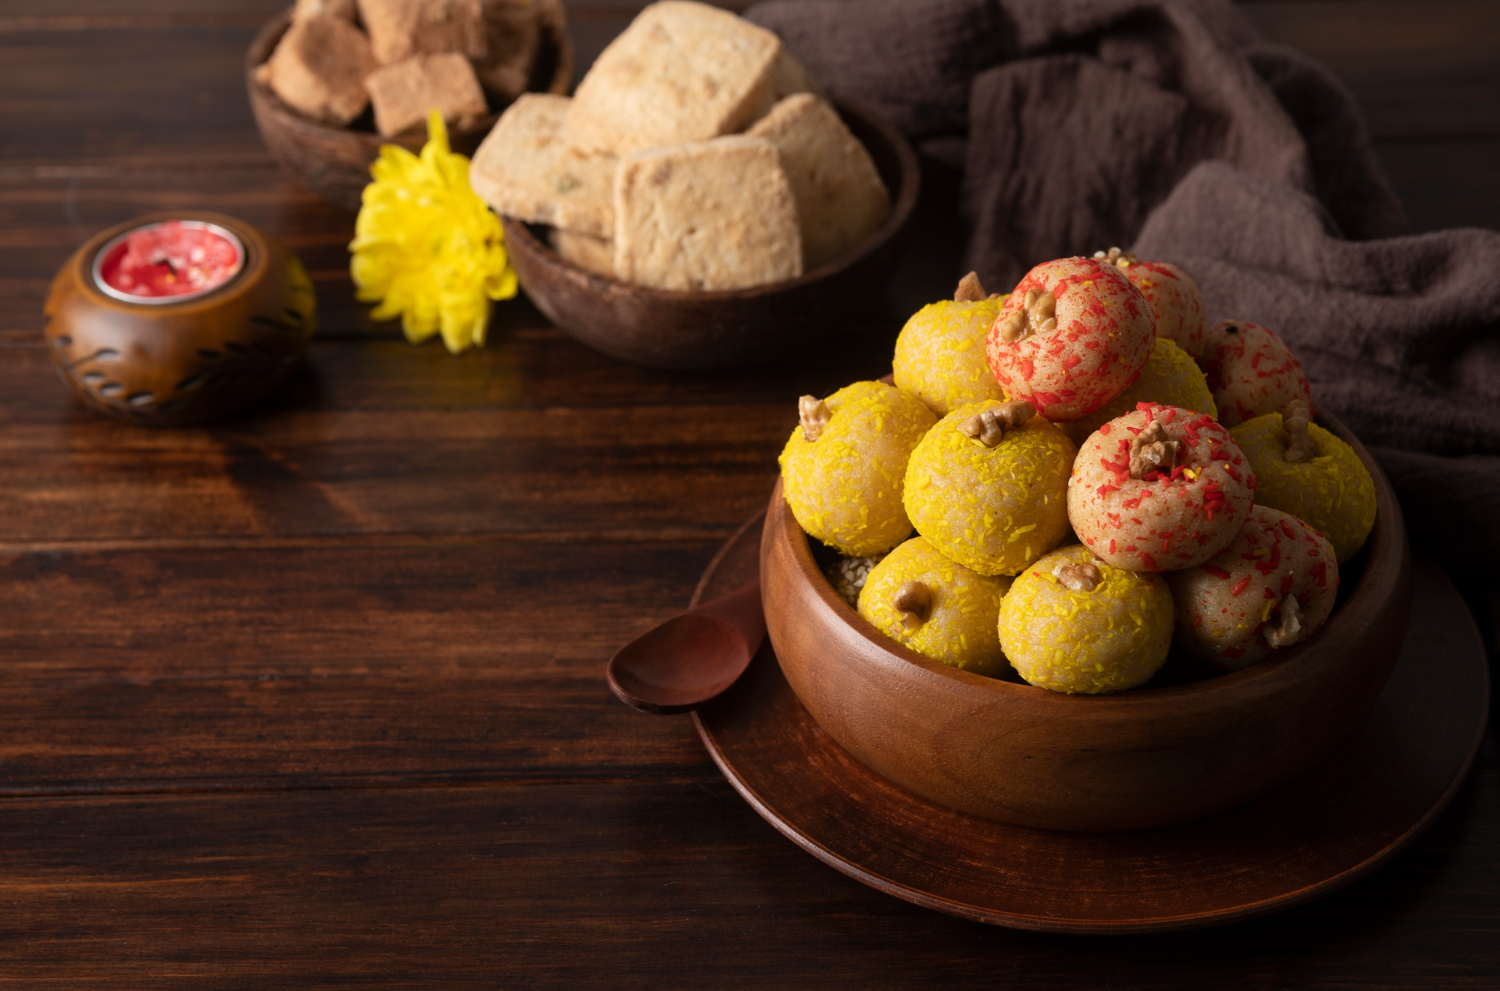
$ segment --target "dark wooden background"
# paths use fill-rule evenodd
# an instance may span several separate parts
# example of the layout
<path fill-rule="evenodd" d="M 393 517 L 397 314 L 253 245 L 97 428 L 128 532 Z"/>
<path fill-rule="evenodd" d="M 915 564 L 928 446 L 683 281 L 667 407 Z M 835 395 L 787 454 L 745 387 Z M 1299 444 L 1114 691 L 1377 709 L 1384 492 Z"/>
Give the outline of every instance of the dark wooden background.
<path fill-rule="evenodd" d="M 889 303 L 889 321 L 784 369 L 694 377 L 633 369 L 575 346 L 523 301 L 502 307 L 488 349 L 453 359 L 436 344 L 413 349 L 355 305 L 346 272 L 352 217 L 325 206 L 277 170 L 260 145 L 243 95 L 242 54 L 276 0 L 5 0 L 0 3 L 0 979 L 19 984 L 304 986 L 337 982 L 426 986 L 462 978 L 504 987 L 757 987 L 1078 986 L 1493 988 L 1500 984 L 1500 753 L 1492 730 L 1475 773 L 1447 815 L 1395 862 L 1338 894 L 1289 912 L 1220 929 L 1153 938 L 1046 937 L 964 923 L 878 894 L 818 863 L 767 826 L 720 778 L 685 719 L 645 718 L 611 700 L 601 670 L 612 648 L 684 605 L 712 552 L 766 500 L 797 396 L 883 372 L 902 313 L 945 292 L 956 272 L 952 225 L 931 212 Z M 41 306 L 52 272 L 82 240 L 105 226 L 149 211 L 193 207 L 228 211 L 279 234 L 313 270 L 324 316 L 309 366 L 278 402 L 208 431 L 148 432 L 101 420 L 69 400 L 41 349 Z M 1335 0 L 1251 4 L 1246 12 L 1268 35 L 1323 59 L 1357 94 L 1415 229 L 1500 224 L 1500 2 Z M 570 5 L 584 67 L 628 20 L 639 0 L 595 0 Z"/>

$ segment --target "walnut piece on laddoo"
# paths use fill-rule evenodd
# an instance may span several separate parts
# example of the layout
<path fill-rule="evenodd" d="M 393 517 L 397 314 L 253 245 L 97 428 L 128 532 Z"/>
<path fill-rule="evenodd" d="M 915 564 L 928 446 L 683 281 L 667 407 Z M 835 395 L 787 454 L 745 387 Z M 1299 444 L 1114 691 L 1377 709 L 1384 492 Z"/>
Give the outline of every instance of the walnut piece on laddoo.
<path fill-rule="evenodd" d="M 1081 444 L 1096 430 L 1106 422 L 1135 409 L 1142 402 L 1181 407 L 1217 417 L 1217 408 L 1203 372 L 1189 355 L 1170 339 L 1158 337 L 1153 343 L 1150 357 L 1139 378 L 1117 398 L 1099 410 L 1078 419 L 1059 425 L 1076 443 Z"/>
<path fill-rule="evenodd" d="M 1340 565 L 1346 562 L 1365 544 L 1376 519 L 1376 494 L 1373 478 L 1352 448 L 1328 430 L 1309 422 L 1306 407 L 1296 402 L 1289 404 L 1289 412 L 1262 415 L 1235 426 L 1231 431 L 1254 471 L 1257 481 L 1257 503 L 1287 512 L 1317 529 L 1329 539 Z"/>
<path fill-rule="evenodd" d="M 1033 268 L 1015 288 L 998 315 L 987 339 L 987 354 L 992 371 L 1009 398 L 1031 402 L 1044 417 L 1054 421 L 1073 420 L 1099 409 L 1120 395 L 1138 377 L 1147 362 L 1155 335 L 1155 321 L 1148 302 L 1115 265 L 1091 258 L 1074 257 L 1046 262 Z"/>
<path fill-rule="evenodd" d="M 1299 362 L 1283 341 L 1267 328 L 1248 322 L 1235 320 L 1218 323 L 1208 332 L 1200 361 L 1219 409 L 1218 419 L 1228 428 L 1254 417 L 1281 410 L 1292 400 L 1301 400 L 1314 410 L 1310 386 Z"/>
<path fill-rule="evenodd" d="M 1007 663 L 1000 647 L 996 624 L 1002 599 L 1011 582 L 1010 578 L 984 576 L 950 560 L 919 535 L 902 543 L 871 569 L 858 598 L 859 614 L 886 635 L 918 653 L 951 666 L 993 677 L 1003 673 Z"/>
<path fill-rule="evenodd" d="M 1333 548 L 1323 536 L 1295 516 L 1258 504 L 1231 544 L 1205 564 L 1166 575 L 1175 601 L 1177 641 L 1193 655 L 1222 671 L 1240 670 L 1264 659 L 1275 650 L 1305 640 L 1320 629 L 1334 609 L 1339 578 Z"/>
<path fill-rule="evenodd" d="M 1014 575 L 1059 543 L 1068 533 L 1066 490 L 1076 448 L 1055 425 L 1032 413 L 1028 403 L 987 401 L 958 407 L 937 423 L 918 444 L 906 468 L 904 499 L 909 518 L 920 534 L 948 557 L 983 575 Z"/>
<path fill-rule="evenodd" d="M 1074 530 L 1085 545 L 1110 564 L 1133 571 L 1154 572 L 1195 566 L 1214 556 L 1232 541 L 1253 505 L 1256 480 L 1248 462 L 1228 431 L 1207 414 L 1171 406 L 1143 403 L 1136 409 L 1101 426 L 1081 447 L 1068 486 L 1068 516 Z"/>
<path fill-rule="evenodd" d="M 867 557 L 889 550 L 908 536 L 912 527 L 902 503 L 902 489 L 909 456 L 936 419 L 919 399 L 881 382 L 855 382 L 824 399 L 804 396 L 799 408 L 801 422 L 792 432 L 780 456 L 784 497 L 798 522 L 806 533 L 852 557 Z"/>
<path fill-rule="evenodd" d="M 921 398 L 940 417 L 959 406 L 989 400 L 1002 401 L 1006 398 L 988 365 L 985 346 L 989 329 L 1007 297 L 987 295 L 972 272 L 960 284 L 954 299 L 935 302 L 922 308 L 908 320 L 897 339 L 893 360 L 893 375 L 896 386 Z"/>
<path fill-rule="evenodd" d="M 1048 554 L 1023 571 L 1001 601 L 998 630 L 1002 651 L 1023 679 L 1032 685 L 1056 692 L 1098 694 L 1122 691 L 1146 683 L 1164 663 L 1171 645 L 1173 625 L 1173 599 L 1161 576 L 1134 573 L 1107 564 L 1081 545 L 1068 545 Z"/>

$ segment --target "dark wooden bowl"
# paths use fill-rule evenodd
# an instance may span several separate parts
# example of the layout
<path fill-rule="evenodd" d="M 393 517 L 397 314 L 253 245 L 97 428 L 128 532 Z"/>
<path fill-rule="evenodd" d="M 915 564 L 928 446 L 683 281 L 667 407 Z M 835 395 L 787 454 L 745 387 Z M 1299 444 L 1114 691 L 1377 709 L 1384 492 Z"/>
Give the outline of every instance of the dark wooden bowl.
<path fill-rule="evenodd" d="M 303 357 L 317 326 L 314 288 L 300 261 L 278 241 L 237 218 L 201 211 L 183 211 L 139 218 L 101 232 L 76 251 L 54 278 L 46 305 L 48 351 L 64 381 L 83 403 L 107 415 L 146 426 L 182 426 L 204 423 L 228 414 L 276 389 Z M 119 300 L 101 291 L 93 273 L 95 258 L 115 237 L 144 224 L 172 219 L 216 224 L 235 235 L 244 247 L 244 266 L 219 288 L 193 298 L 147 305 Z"/>
<path fill-rule="evenodd" d="M 836 595 L 814 561 L 808 540 L 786 506 L 779 483 L 772 496 L 761 543 L 761 575 L 768 630 L 785 676 L 801 702 L 829 735 L 869 768 L 920 796 L 971 814 L 1032 827 L 1103 831 L 1164 825 L 1231 808 L 1274 789 L 1319 761 L 1366 719 L 1398 657 L 1411 605 L 1411 563 L 1402 515 L 1389 482 L 1361 444 L 1331 417 L 1320 415 L 1320 423 L 1351 444 L 1376 481 L 1378 518 L 1366 549 L 1366 565 L 1348 595 L 1319 634 L 1250 669 L 1187 685 L 1140 689 L 1112 696 L 1070 696 L 957 670 L 909 651 L 865 622 Z"/>
<path fill-rule="evenodd" d="M 397 144 L 416 153 L 426 141 L 426 133 L 420 130 L 385 139 L 374 131 L 369 111 L 349 127 L 341 128 L 311 120 L 286 105 L 270 89 L 255 79 L 255 70 L 268 59 L 288 27 L 292 16 L 289 9 L 271 20 L 254 39 L 248 51 L 245 65 L 247 90 L 258 129 L 271 155 L 300 181 L 331 203 L 355 212 L 360 208 L 362 191 L 370 181 L 369 167 L 377 158 L 381 144 Z M 539 0 L 541 47 L 530 89 L 566 95 L 572 86 L 574 56 L 563 7 L 557 0 Z M 471 156 L 499 118 L 498 107 L 471 127 L 450 130 L 450 145 L 455 152 Z"/>
<path fill-rule="evenodd" d="M 812 270 L 796 279 L 740 290 L 706 292 L 669 291 L 630 284 L 580 268 L 561 259 L 531 227 L 513 218 L 503 218 L 507 247 L 521 283 L 531 300 L 552 322 L 589 347 L 622 360 L 651 367 L 697 370 L 743 367 L 779 360 L 820 340 L 849 321 L 862 304 L 877 300 L 900 258 L 902 242 L 920 191 L 919 164 L 911 147 L 895 128 L 855 107 L 840 105 L 837 110 L 856 137 L 865 145 L 892 197 L 892 211 L 880 229 L 858 250 Z"/>

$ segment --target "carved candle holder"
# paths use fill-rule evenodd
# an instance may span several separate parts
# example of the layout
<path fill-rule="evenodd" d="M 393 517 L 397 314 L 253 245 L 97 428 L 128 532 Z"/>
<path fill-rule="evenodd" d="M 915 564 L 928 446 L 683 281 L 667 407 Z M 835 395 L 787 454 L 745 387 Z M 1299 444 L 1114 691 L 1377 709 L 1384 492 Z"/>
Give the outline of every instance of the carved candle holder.
<path fill-rule="evenodd" d="M 59 271 L 52 284 L 45 311 L 49 319 L 45 332 L 50 354 L 65 382 L 84 403 L 103 413 L 137 424 L 153 426 L 196 425 L 224 416 L 276 389 L 304 356 L 316 325 L 316 300 L 311 281 L 299 260 L 277 241 L 248 224 L 222 214 L 189 211 L 140 218 L 101 232 L 79 249 Z"/>

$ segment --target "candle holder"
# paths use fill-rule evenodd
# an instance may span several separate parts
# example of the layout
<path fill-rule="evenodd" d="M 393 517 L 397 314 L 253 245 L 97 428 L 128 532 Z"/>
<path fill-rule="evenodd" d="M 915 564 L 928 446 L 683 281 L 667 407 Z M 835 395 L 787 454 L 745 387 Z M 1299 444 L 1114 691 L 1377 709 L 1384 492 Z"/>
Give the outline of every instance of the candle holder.
<path fill-rule="evenodd" d="M 226 415 L 276 389 L 305 354 L 316 324 L 316 298 L 311 282 L 301 262 L 276 240 L 238 219 L 209 212 L 180 212 L 140 218 L 101 232 L 80 248 L 55 276 L 46 306 L 48 350 L 64 381 L 85 404 L 109 416 L 148 426 L 181 426 L 203 423 Z"/>

